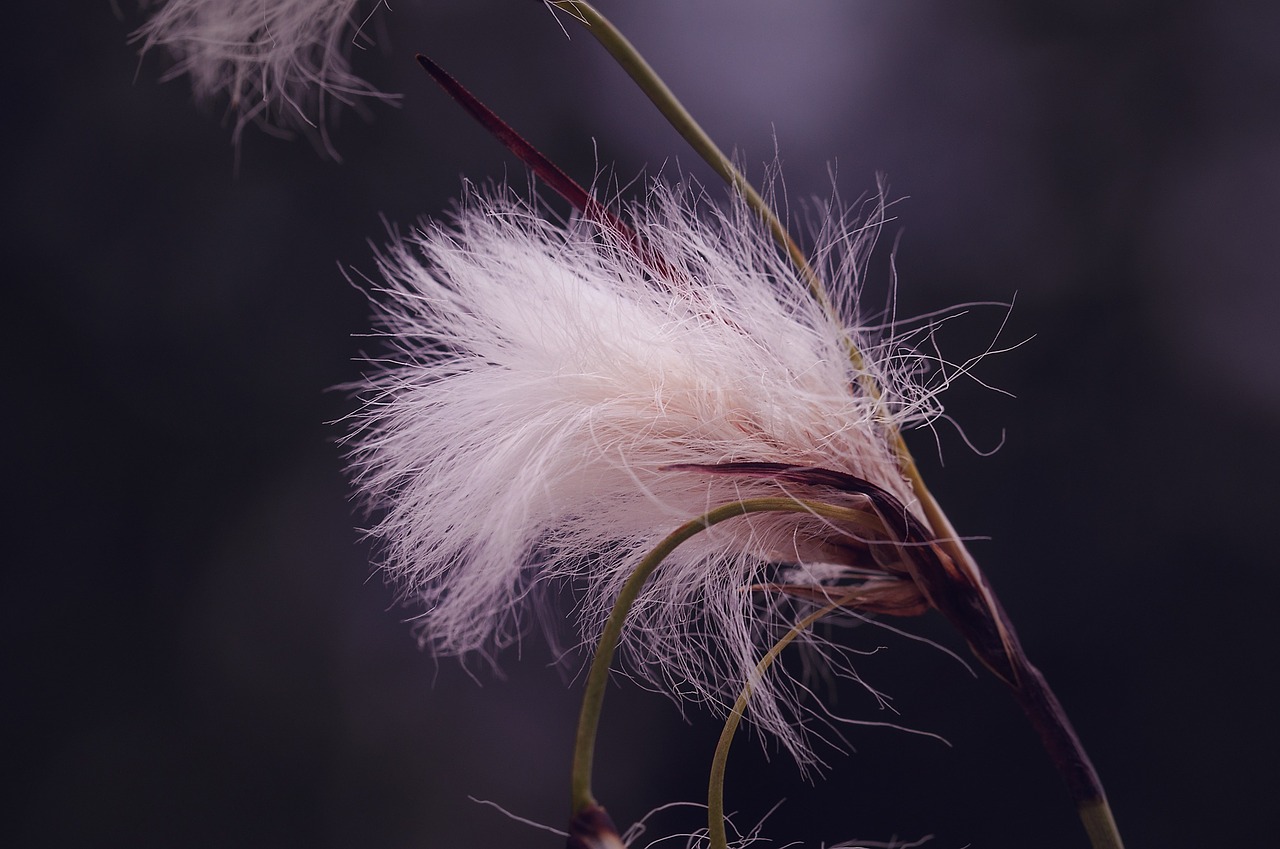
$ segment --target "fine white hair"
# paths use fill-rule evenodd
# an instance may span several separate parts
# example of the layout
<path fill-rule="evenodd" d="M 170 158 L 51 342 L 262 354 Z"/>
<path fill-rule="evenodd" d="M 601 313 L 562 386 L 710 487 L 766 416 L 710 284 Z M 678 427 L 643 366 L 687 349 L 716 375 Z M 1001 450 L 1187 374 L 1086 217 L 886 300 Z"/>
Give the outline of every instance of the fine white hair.
<path fill-rule="evenodd" d="M 351 104 L 364 97 L 391 98 L 352 72 L 348 58 L 351 47 L 363 38 L 363 27 L 373 12 L 361 16 L 356 12 L 361 0 L 143 0 L 142 7 L 152 9 L 149 20 L 133 34 L 143 53 L 159 47 L 169 53 L 174 63 L 164 78 L 189 77 L 195 98 L 206 102 L 226 93 L 235 122 L 235 139 L 250 122 L 275 130 L 301 130 L 321 141 L 332 155 L 326 130 L 332 118 L 333 102 Z"/>
<path fill-rule="evenodd" d="M 889 331 L 867 329 L 856 312 L 860 276 L 882 220 L 883 204 L 872 202 L 870 219 L 850 229 L 846 215 L 832 212 L 814 255 L 839 315 L 826 312 L 757 218 L 739 199 L 718 210 L 698 191 L 655 184 L 643 201 L 622 208 L 642 247 L 619 228 L 580 217 L 561 225 L 507 191 L 471 192 L 449 224 L 429 222 L 381 252 L 372 297 L 392 353 L 370 360 L 350 441 L 353 476 L 375 515 L 385 571 L 416 608 L 422 642 L 441 655 L 490 654 L 518 640 L 532 622 L 553 618 L 552 597 L 571 597 L 577 640 L 593 646 L 622 585 L 651 548 L 684 522 L 742 498 L 794 494 L 776 482 L 672 468 L 680 464 L 763 462 L 829 469 L 873 483 L 913 512 L 917 501 L 897 465 L 893 433 L 941 414 L 933 391 L 920 380 L 923 358 Z M 756 513 L 714 526 L 680 546 L 650 578 L 626 622 L 621 651 L 626 672 L 679 700 L 705 701 L 725 713 L 769 646 L 815 606 L 813 602 L 750 589 L 771 582 L 825 586 L 847 573 L 823 558 L 826 543 L 847 533 L 804 513 Z M 800 709 L 806 684 L 776 669 L 755 684 L 748 719 L 773 734 L 805 764 L 814 758 L 805 724 L 822 710 Z M 828 641 L 805 637 L 838 674 L 851 674 L 848 659 Z M 865 390 L 867 375 L 881 388 L 877 399 Z M 863 356 L 860 368 L 849 357 L 850 341 Z"/>

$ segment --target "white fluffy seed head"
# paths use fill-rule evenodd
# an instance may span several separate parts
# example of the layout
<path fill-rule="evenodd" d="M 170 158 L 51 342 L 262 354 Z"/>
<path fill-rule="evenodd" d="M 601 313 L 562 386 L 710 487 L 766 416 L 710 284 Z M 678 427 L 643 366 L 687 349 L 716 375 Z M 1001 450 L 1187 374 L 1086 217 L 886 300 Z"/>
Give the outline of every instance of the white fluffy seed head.
<path fill-rule="evenodd" d="M 371 361 L 351 441 L 353 475 L 375 513 L 387 573 L 419 609 L 422 641 L 443 655 L 493 651 L 518 639 L 549 590 L 572 592 L 578 639 L 592 646 L 622 585 L 645 554 L 682 523 L 739 498 L 787 494 L 778 484 L 669 468 L 674 465 L 754 461 L 827 468 L 875 483 L 912 509 L 916 499 L 896 466 L 890 431 L 939 413 L 932 394 L 913 381 L 918 358 L 894 340 L 870 336 L 853 312 L 863 259 L 878 227 L 880 206 L 862 229 L 828 234 L 817 255 L 842 316 L 827 316 L 753 214 L 738 201 L 719 212 L 694 192 L 657 186 L 625 215 L 660 262 L 648 262 L 619 234 L 579 218 L 562 227 L 511 195 L 470 196 L 449 226 L 426 222 L 414 237 L 396 240 L 380 257 L 375 300 L 392 353 Z M 752 585 L 779 581 L 823 586 L 844 573 L 821 557 L 824 544 L 841 533 L 823 520 L 804 514 L 751 514 L 713 527 L 680 546 L 651 577 L 628 620 L 621 648 L 628 672 L 666 693 L 728 708 L 767 647 L 812 608 L 797 600 L 749 590 Z M 755 690 L 750 717 L 805 761 L 811 756 L 798 703 L 804 684 L 773 672 Z M 853 340 L 884 394 L 879 401 L 867 395 L 846 351 L 846 339 Z M 833 647 L 809 638 L 838 667 Z"/>
<path fill-rule="evenodd" d="M 165 79 L 188 75 L 197 100 L 206 101 L 228 94 L 230 111 L 236 116 L 235 138 L 249 122 L 276 129 L 296 129 L 319 138 L 331 154 L 326 129 L 332 115 L 334 101 L 348 105 L 366 97 L 390 98 L 351 72 L 348 58 L 351 47 L 361 39 L 366 16 L 358 16 L 359 0 L 144 0 L 143 7 L 155 7 L 148 22 L 133 34 L 143 53 L 159 47 L 169 53 L 174 62 Z"/>

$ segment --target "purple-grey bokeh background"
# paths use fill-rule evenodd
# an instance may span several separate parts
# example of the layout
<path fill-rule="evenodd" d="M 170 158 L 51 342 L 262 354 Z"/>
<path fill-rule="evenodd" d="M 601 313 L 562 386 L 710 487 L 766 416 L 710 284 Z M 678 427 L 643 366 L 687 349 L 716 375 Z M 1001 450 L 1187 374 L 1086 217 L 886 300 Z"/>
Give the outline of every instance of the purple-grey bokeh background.
<path fill-rule="evenodd" d="M 501 659 L 506 679 L 420 654 L 358 534 L 334 424 L 352 405 L 334 386 L 356 378 L 369 309 L 338 266 L 368 270 L 385 225 L 445 210 L 461 179 L 526 181 L 520 166 L 422 76 L 411 54 L 428 51 L 579 180 L 607 162 L 624 183 L 644 168 L 713 179 L 594 43 L 529 0 L 400 2 L 376 14 L 378 48 L 359 54 L 356 68 L 405 99 L 400 110 L 374 105 L 372 123 L 348 113 L 333 136 L 344 164 L 248 130 L 237 169 L 219 106 L 196 109 L 184 81 L 162 84 L 163 56 L 138 60 L 126 37 L 142 19 L 104 3 L 25 3 L 4 52 L 8 97 L 4 185 L 9 499 L 3 599 L 7 765 L 16 776 L 6 844 L 25 846 L 557 847 L 563 842 L 467 800 L 471 795 L 560 827 L 578 693 L 536 638 Z M 1280 7 L 1269 3 L 818 0 L 601 0 L 711 131 L 758 175 L 778 149 L 791 201 L 828 194 L 833 161 L 842 195 L 856 199 L 885 171 L 896 208 L 876 270 L 883 282 L 893 237 L 904 314 L 971 301 L 1016 301 L 1001 339 L 1026 345 L 981 364 L 978 375 L 1016 398 L 960 384 L 948 408 L 979 448 L 1004 447 L 982 458 L 944 427 L 941 468 L 929 433 L 911 437 L 933 487 L 974 549 L 1099 766 L 1130 847 L 1263 846 L 1280 831 L 1276 673 L 1280 573 L 1273 547 L 1279 474 Z M 850 729 L 853 756 L 832 755 L 827 779 L 810 788 L 789 763 L 743 738 L 732 757 L 728 802 L 750 824 L 785 796 L 764 832 L 782 843 L 936 835 L 937 849 L 1084 846 L 1067 797 L 1012 701 L 987 674 L 973 678 L 940 653 L 865 627 L 849 633 L 855 644 L 888 647 L 864 667 L 909 725 L 946 735 L 954 747 L 882 729 Z M 598 763 L 599 795 L 623 825 L 663 802 L 700 800 L 718 724 L 625 684 L 611 691 Z M 981 351 L 1006 315 L 988 307 L 948 326 L 940 341 L 956 359 Z M 877 720 L 855 688 L 839 690 L 839 709 Z M 926 618 L 910 627 L 959 649 L 941 623 Z"/>

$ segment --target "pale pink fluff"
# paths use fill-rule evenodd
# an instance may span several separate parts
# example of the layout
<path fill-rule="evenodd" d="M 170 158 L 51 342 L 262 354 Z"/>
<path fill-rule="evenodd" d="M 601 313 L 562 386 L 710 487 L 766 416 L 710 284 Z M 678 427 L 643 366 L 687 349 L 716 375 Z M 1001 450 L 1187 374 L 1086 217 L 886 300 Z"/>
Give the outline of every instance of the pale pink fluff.
<path fill-rule="evenodd" d="M 451 224 L 423 223 L 420 233 L 392 244 L 378 259 L 382 281 L 373 293 L 391 353 L 371 361 L 351 442 L 354 477 L 380 520 L 372 531 L 382 544 L 385 570 L 417 608 L 422 640 L 439 654 L 490 653 L 519 639 L 532 620 L 560 615 L 545 601 L 569 596 L 581 644 L 593 645 L 621 586 L 644 555 L 682 523 L 726 502 L 781 492 L 776 485 L 667 468 L 674 464 L 762 461 L 828 468 L 874 482 L 914 510 L 915 498 L 895 463 L 889 429 L 928 421 L 940 413 L 933 391 L 919 381 L 923 359 L 894 339 L 876 338 L 859 324 L 855 308 L 860 271 L 880 219 L 850 231 L 839 216 L 821 237 L 817 263 L 842 313 L 839 322 L 828 317 L 754 215 L 738 202 L 719 212 L 694 193 L 657 186 L 624 214 L 661 262 L 648 264 L 616 233 L 580 219 L 562 227 L 511 195 L 469 197 Z M 818 584 L 842 577 L 841 568 L 813 560 L 813 541 L 839 533 L 816 518 L 794 514 L 756 514 L 719 524 L 680 547 L 652 577 L 629 620 L 622 643 L 626 670 L 662 691 L 727 709 L 767 647 L 811 607 L 746 589 L 771 579 Z M 775 734 L 804 761 L 812 755 L 803 726 L 801 682 L 772 673 L 756 688 L 749 719 Z M 879 403 L 866 395 L 846 351 L 851 338 L 885 394 Z M 843 670 L 847 659 L 813 637 L 832 664 Z"/>
<path fill-rule="evenodd" d="M 144 53 L 158 47 L 170 53 L 174 63 L 165 78 L 189 76 L 196 99 L 209 100 L 226 93 L 236 120 L 236 137 L 249 121 L 269 127 L 302 129 L 327 141 L 326 129 L 334 101 L 348 104 L 365 97 L 389 98 L 351 71 L 348 58 L 352 46 L 363 39 L 363 24 L 381 2 L 363 3 L 355 0 L 144 0 L 143 7 L 155 7 L 148 22 L 134 34 Z M 356 7 L 365 5 L 369 10 L 360 15 Z"/>

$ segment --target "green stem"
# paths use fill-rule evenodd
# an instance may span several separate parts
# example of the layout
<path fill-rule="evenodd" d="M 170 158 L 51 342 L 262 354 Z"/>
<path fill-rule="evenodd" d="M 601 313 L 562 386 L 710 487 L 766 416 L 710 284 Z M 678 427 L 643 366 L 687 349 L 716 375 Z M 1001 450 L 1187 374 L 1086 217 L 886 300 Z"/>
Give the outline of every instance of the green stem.
<path fill-rule="evenodd" d="M 739 695 L 723 727 L 711 765 L 708 794 L 708 829 L 711 849 L 727 849 L 728 842 L 725 824 L 724 801 L 724 786 L 729 748 L 745 711 L 756 682 L 762 680 L 764 674 L 780 654 L 794 639 L 820 619 L 841 606 L 840 599 L 803 618 L 769 649 L 757 664 L 749 680 Z"/>
<path fill-rule="evenodd" d="M 591 789 L 594 751 L 600 717 L 612 662 L 628 614 L 645 583 L 657 568 L 679 545 L 711 526 L 735 517 L 758 512 L 787 512 L 806 513 L 834 520 L 864 524 L 864 514 L 857 510 L 832 504 L 781 497 L 764 497 L 726 504 L 682 525 L 664 539 L 645 557 L 628 578 L 619 594 L 603 630 L 587 677 L 577 732 L 572 766 L 571 793 L 572 811 L 576 814 L 597 803 Z"/>
<path fill-rule="evenodd" d="M 565 11 L 582 23 L 623 68 L 672 125 L 725 182 L 740 192 L 748 206 L 767 224 L 776 242 L 783 248 L 806 283 L 815 301 L 839 325 L 839 318 L 820 278 L 772 209 L 695 120 L 648 62 L 621 32 L 586 0 L 552 0 L 551 5 Z M 882 416 L 902 474 L 908 479 L 938 544 L 993 602 L 977 564 L 925 483 L 899 429 L 889 416 Z M 1083 792 L 1072 792 L 1094 849 L 1121 849 L 1122 843 L 1096 773 L 1091 775 L 1094 786 Z M 850 338 L 846 338 L 846 349 L 861 386 L 879 407 L 883 392 L 865 368 L 865 360 Z M 1061 725 L 1078 748 L 1072 756 L 1087 766 L 1089 758 L 1075 740 L 1064 713 L 1057 716 L 1033 715 L 1029 716 L 1034 726 Z M 1026 706 L 1025 694 L 1017 693 Z M 1044 691 L 1053 696 L 1046 683 Z"/>
<path fill-rule="evenodd" d="M 823 617 L 847 603 L 850 597 L 845 595 L 803 618 L 770 648 L 760 660 L 739 695 L 724 725 L 712 760 L 708 790 L 708 823 L 709 849 L 729 849 L 724 804 L 724 788 L 729 750 L 754 688 L 784 649 L 798 636 Z M 1083 754 L 1059 705 L 1038 671 L 1028 665 L 1019 672 L 1029 681 L 1016 692 L 1050 751 L 1059 748 L 1054 742 L 1065 731 L 1070 746 Z M 1123 844 L 1109 804 L 1090 766 L 1082 765 L 1086 774 L 1083 787 L 1078 787 L 1079 780 L 1069 781 L 1076 799 L 1078 812 L 1093 849 L 1123 849 Z M 1051 707 L 1036 707 L 1029 703 L 1044 699 L 1050 700 Z M 1054 719 L 1060 720 L 1061 726 L 1054 726 Z M 1043 727 L 1047 719 L 1052 727 Z"/>
<path fill-rule="evenodd" d="M 1077 809 L 1094 849 L 1123 849 L 1123 843 L 1108 802 L 1105 797 L 1086 803 L 1082 803 Z"/>

